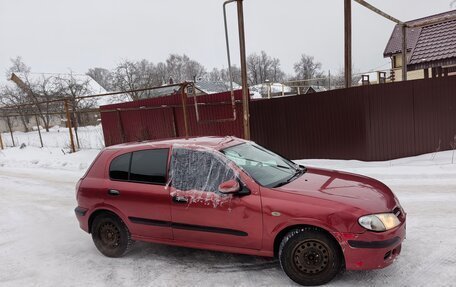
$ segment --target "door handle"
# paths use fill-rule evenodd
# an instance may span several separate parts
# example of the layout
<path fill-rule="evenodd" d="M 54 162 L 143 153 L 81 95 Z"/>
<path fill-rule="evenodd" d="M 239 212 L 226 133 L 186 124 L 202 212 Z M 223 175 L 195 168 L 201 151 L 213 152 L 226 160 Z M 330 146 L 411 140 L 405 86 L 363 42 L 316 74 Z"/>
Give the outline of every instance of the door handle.
<path fill-rule="evenodd" d="M 186 197 L 180 196 L 173 196 L 172 198 L 173 202 L 178 203 L 188 203 L 188 199 Z"/>
<path fill-rule="evenodd" d="M 118 196 L 120 195 L 120 191 L 113 189 L 109 189 L 108 191 L 108 195 L 114 196 Z"/>

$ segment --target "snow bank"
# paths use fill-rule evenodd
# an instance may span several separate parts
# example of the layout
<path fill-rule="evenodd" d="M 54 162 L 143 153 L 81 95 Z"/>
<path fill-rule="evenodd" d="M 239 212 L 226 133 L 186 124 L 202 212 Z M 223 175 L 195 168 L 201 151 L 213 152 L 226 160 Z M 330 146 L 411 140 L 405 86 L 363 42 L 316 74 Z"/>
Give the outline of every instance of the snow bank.
<path fill-rule="evenodd" d="M 100 149 L 104 147 L 104 138 L 101 124 L 96 126 L 78 127 L 78 134 L 80 149 Z M 41 132 L 44 147 L 48 147 L 69 148 L 70 146 L 69 129 L 64 127 L 55 126 L 47 132 L 41 128 Z M 14 132 L 13 135 L 15 146 L 20 146 L 24 144 L 27 146 L 41 147 L 38 130 L 35 127 L 33 131 L 25 133 L 23 132 Z M 4 144 L 8 147 L 13 147 L 11 136 L 9 133 L 2 133 L 2 137 Z M 74 139 L 76 144 L 76 137 L 73 130 Z"/>
<path fill-rule="evenodd" d="M 82 150 L 75 153 L 66 153 L 64 149 L 54 148 L 37 148 L 28 146 L 22 149 L 18 147 L 8 148 L 4 150 L 0 150 L 0 167 L 17 168 L 32 168 L 48 170 L 57 169 L 59 170 L 74 171 L 82 173 L 88 168 L 100 150 Z"/>

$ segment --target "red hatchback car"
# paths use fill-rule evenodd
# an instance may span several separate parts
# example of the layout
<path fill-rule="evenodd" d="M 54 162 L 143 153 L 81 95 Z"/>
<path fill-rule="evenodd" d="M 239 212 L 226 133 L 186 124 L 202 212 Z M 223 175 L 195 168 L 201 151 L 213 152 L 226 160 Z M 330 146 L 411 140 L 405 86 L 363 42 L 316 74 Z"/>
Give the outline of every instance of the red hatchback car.
<path fill-rule="evenodd" d="M 167 140 L 124 144 L 105 148 L 98 156 L 83 178 L 77 184 L 77 207 L 75 212 L 82 229 L 92 234 L 93 241 L 100 252 L 109 257 L 119 257 L 126 253 L 135 240 L 228 252 L 272 257 L 277 256 L 284 271 L 294 281 L 303 285 L 317 285 L 327 283 L 344 268 L 350 270 L 362 270 L 380 268 L 390 265 L 401 251 L 401 244 L 405 237 L 406 214 L 390 189 L 381 182 L 367 177 L 336 171 L 300 166 L 252 142 L 232 137 L 199 137 L 201 138 Z"/>

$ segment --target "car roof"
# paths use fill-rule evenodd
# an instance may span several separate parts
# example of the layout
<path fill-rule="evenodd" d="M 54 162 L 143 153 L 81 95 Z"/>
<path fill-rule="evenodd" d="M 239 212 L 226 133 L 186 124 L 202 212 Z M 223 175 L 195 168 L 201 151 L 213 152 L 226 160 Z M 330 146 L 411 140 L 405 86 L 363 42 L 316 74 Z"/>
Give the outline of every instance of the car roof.
<path fill-rule="evenodd" d="M 247 141 L 236 137 L 230 136 L 223 137 L 209 136 L 203 137 L 178 138 L 169 139 L 157 140 L 124 143 L 107 147 L 106 149 L 127 149 L 132 150 L 148 148 L 163 148 L 170 147 L 174 145 L 189 145 L 215 149 L 216 150 L 221 150 L 228 147 L 247 142 Z"/>

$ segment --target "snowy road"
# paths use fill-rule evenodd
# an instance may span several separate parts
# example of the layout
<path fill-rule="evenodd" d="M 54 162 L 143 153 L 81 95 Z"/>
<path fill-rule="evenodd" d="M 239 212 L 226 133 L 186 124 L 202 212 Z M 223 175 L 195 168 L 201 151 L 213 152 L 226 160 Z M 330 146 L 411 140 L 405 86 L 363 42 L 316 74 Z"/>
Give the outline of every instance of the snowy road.
<path fill-rule="evenodd" d="M 276 261 L 263 258 L 141 243 L 136 246 L 126 257 L 119 259 L 106 258 L 96 251 L 89 235 L 80 230 L 73 212 L 75 205 L 74 184 L 83 171 L 65 171 L 56 169 L 18 168 L 3 166 L 0 171 L 0 286 L 296 286 L 284 274 Z M 456 165 L 439 163 L 438 159 L 433 161 L 373 163 L 369 164 L 355 162 L 333 161 L 308 161 L 315 165 L 330 166 L 375 176 L 391 186 L 408 213 L 407 237 L 401 255 L 396 263 L 386 269 L 366 272 L 345 272 L 327 286 L 456 286 Z"/>

